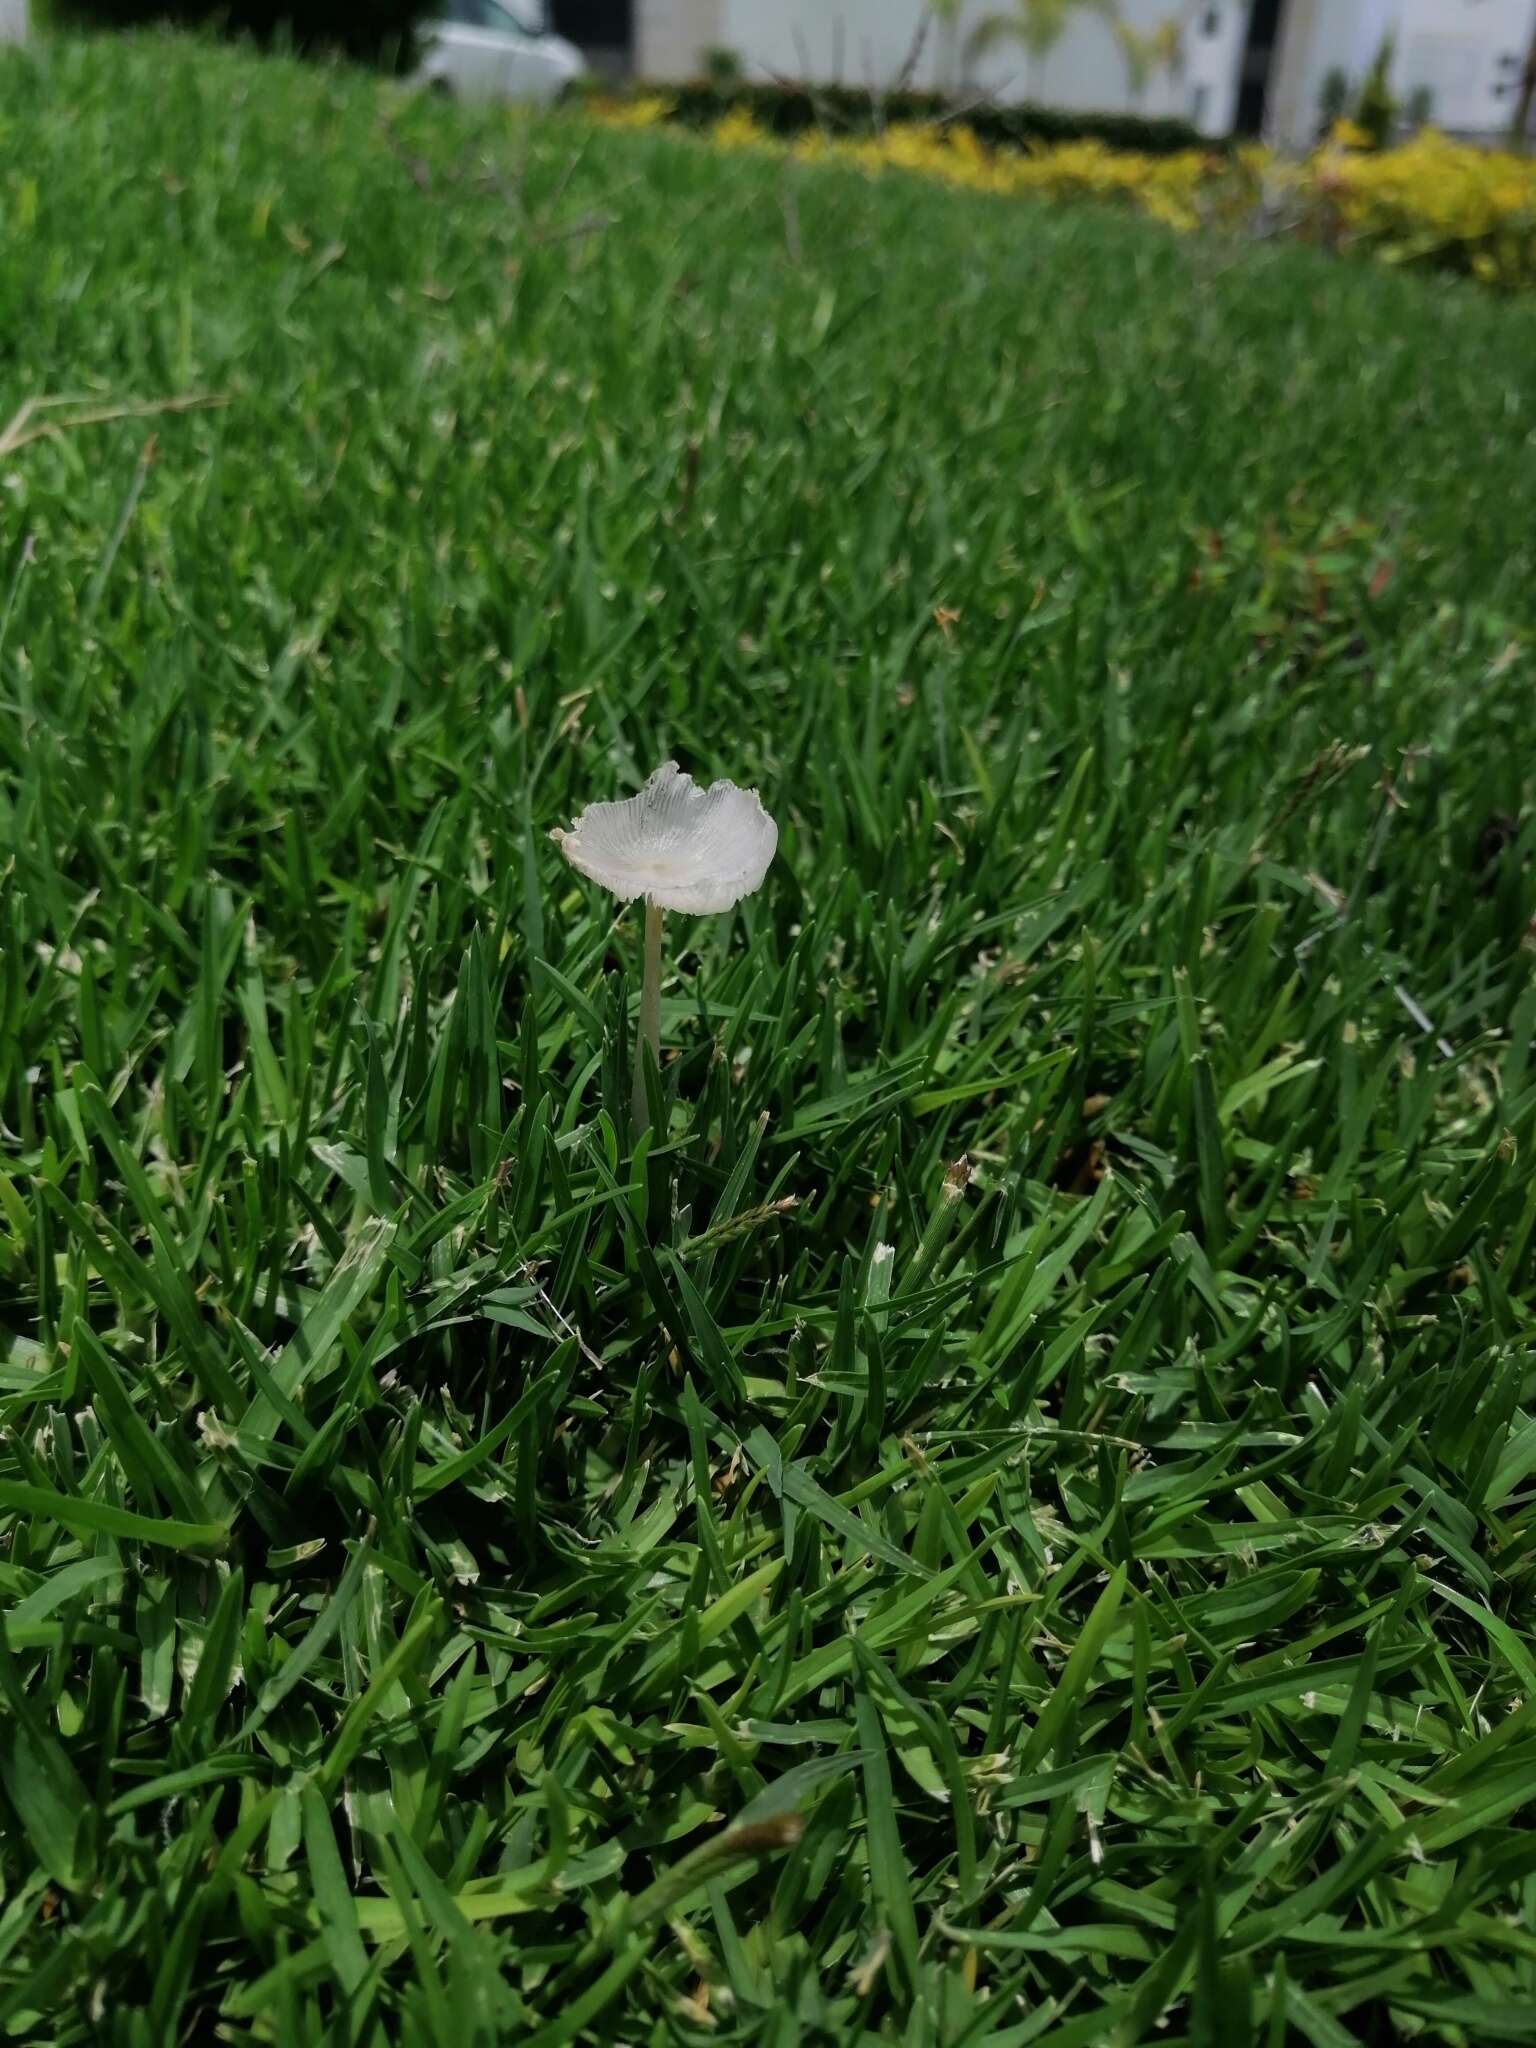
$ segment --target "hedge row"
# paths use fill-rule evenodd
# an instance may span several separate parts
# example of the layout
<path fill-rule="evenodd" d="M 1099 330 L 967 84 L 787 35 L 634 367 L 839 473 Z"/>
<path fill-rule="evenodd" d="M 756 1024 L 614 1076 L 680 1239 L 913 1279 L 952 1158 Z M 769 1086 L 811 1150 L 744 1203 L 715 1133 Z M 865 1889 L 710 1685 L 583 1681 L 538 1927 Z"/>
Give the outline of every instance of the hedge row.
<path fill-rule="evenodd" d="M 180 27 L 209 26 L 265 44 L 279 39 L 301 51 L 333 51 L 365 63 L 404 68 L 414 59 L 417 25 L 431 13 L 430 0 L 53 0 L 50 18 L 64 25 L 91 28 L 121 28 L 168 22 Z"/>
<path fill-rule="evenodd" d="M 1305 161 L 1288 161 L 1259 145 L 1158 154 L 1113 148 L 1094 138 L 1026 149 L 987 147 L 963 118 L 944 123 L 887 121 L 879 130 L 840 134 L 828 125 L 794 134 L 774 133 L 739 107 L 702 132 L 710 147 L 774 154 L 801 162 L 842 162 L 875 177 L 890 172 L 925 176 L 962 189 L 1004 195 L 1104 200 L 1130 205 L 1175 229 L 1263 230 L 1366 253 L 1395 266 L 1414 264 L 1459 271 L 1499 289 L 1536 291 L 1536 157 L 1457 142 L 1427 127 L 1401 146 L 1374 149 L 1366 132 L 1345 121 Z M 593 117 L 630 128 L 668 122 L 674 111 L 667 95 L 590 100 Z"/>
<path fill-rule="evenodd" d="M 861 136 L 889 124 L 930 124 L 955 115 L 955 102 L 941 93 L 909 90 L 873 96 L 866 90 L 847 86 L 808 86 L 699 78 L 676 85 L 637 84 L 616 92 L 606 81 L 599 88 L 606 100 L 647 97 L 664 91 L 674 120 L 693 127 L 712 128 L 728 115 L 749 115 L 758 128 L 783 138 L 814 129 Z M 993 149 L 1094 140 L 1115 149 L 1156 156 L 1214 147 L 1185 120 L 1148 118 L 1112 113 L 1074 112 L 1029 104 L 1005 105 L 988 103 L 964 108 L 964 123 L 979 140 Z"/>

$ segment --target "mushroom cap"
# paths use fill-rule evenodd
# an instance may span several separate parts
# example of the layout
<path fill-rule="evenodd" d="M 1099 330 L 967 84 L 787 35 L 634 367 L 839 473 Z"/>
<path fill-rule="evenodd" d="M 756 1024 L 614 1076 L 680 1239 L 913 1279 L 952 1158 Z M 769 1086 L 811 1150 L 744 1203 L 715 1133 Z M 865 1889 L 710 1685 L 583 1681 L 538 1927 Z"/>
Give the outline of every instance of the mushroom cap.
<path fill-rule="evenodd" d="M 641 896 L 661 907 L 691 914 L 721 913 L 760 887 L 777 846 L 778 830 L 754 789 L 746 790 L 725 779 L 702 789 L 672 761 L 666 761 L 633 798 L 589 804 L 568 831 L 557 829 L 550 834 L 572 866 L 625 901 Z"/>

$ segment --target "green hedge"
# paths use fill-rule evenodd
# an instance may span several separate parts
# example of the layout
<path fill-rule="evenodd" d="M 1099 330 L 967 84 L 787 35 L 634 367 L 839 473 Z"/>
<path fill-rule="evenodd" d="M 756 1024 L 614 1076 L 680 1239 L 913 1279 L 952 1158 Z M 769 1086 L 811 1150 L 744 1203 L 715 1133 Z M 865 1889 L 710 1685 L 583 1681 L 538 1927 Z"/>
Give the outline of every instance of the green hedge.
<path fill-rule="evenodd" d="M 163 23 L 181 27 L 207 26 L 262 43 L 281 41 L 300 51 L 335 51 L 362 62 L 405 68 L 415 59 L 417 24 L 431 12 L 430 0 L 53 0 L 49 12 L 54 21 L 71 27 L 124 28 Z"/>
<path fill-rule="evenodd" d="M 875 98 L 865 89 L 843 86 L 807 86 L 700 78 L 660 88 L 649 83 L 624 88 L 621 97 L 664 91 L 674 104 L 674 119 L 689 126 L 709 126 L 734 110 L 747 110 L 762 127 L 785 136 L 820 126 L 842 133 L 866 133 L 879 123 L 932 121 L 954 115 L 956 102 L 942 93 L 904 90 Z M 985 103 L 966 110 L 963 118 L 979 138 L 993 147 L 1094 140 L 1115 148 L 1157 154 L 1218 147 L 1186 121 L 1097 112 L 1072 112 L 1032 104 L 1004 105 Z M 609 85 L 600 85 L 605 97 L 614 96 Z"/>

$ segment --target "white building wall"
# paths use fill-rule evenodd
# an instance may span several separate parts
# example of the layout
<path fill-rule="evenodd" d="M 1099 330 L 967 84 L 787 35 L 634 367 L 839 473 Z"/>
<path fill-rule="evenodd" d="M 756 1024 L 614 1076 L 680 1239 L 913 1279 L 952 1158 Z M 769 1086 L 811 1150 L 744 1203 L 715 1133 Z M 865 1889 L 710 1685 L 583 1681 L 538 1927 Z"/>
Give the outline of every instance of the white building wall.
<path fill-rule="evenodd" d="M 1017 39 L 1000 42 L 972 63 L 962 59 L 969 36 L 985 17 L 1007 11 L 1007 0 L 966 0 L 953 37 L 929 13 L 925 0 L 720 0 L 714 41 L 738 53 L 750 75 L 802 78 L 885 89 L 906 73 L 918 88 L 956 83 L 1006 101 L 1030 99 L 1070 109 L 1190 116 L 1198 105 L 1206 133 L 1225 133 L 1232 117 L 1248 0 L 1211 0 L 1204 6 L 1178 0 L 1121 0 L 1126 24 L 1148 33 L 1174 13 L 1183 15 L 1185 62 L 1178 74 L 1156 69 L 1139 97 L 1132 95 L 1123 56 L 1109 27 L 1090 11 L 1071 21 L 1056 46 L 1042 57 L 1032 57 Z M 677 9 L 683 0 L 641 0 L 644 7 Z"/>
<path fill-rule="evenodd" d="M 739 55 L 750 74 L 810 78 L 823 83 L 888 86 L 899 76 L 914 46 L 914 39 L 928 12 L 919 0 L 723 0 L 724 42 Z M 913 71 L 912 83 L 923 88 L 938 84 L 941 35 L 938 23 L 931 23 Z"/>
<path fill-rule="evenodd" d="M 672 82 L 696 75 L 701 70 L 705 51 L 729 43 L 724 22 L 724 0 L 634 0 L 635 69 L 641 77 Z"/>
<path fill-rule="evenodd" d="M 1338 67 L 1357 85 L 1389 33 L 1395 40 L 1392 89 L 1403 100 L 1417 87 L 1427 86 L 1432 94 L 1431 121 L 1456 133 L 1495 136 L 1508 126 L 1512 99 L 1497 88 L 1513 84 L 1536 23 L 1536 0 L 1289 0 L 1270 96 L 1266 132 L 1278 145 L 1292 150 L 1308 147 L 1316 138 L 1322 89 L 1329 71 Z"/>
<path fill-rule="evenodd" d="M 1317 137 L 1322 84 L 1335 67 L 1357 77 L 1356 46 L 1359 10 L 1354 0 L 1290 0 L 1283 18 L 1269 86 L 1264 136 L 1278 147 L 1296 152 L 1310 147 Z"/>
<path fill-rule="evenodd" d="M 1402 0 L 1393 88 L 1404 96 L 1423 85 L 1432 92 L 1431 120 L 1452 132 L 1495 136 L 1507 128 L 1513 112 L 1513 91 L 1536 28 L 1536 0 Z"/>
<path fill-rule="evenodd" d="M 1030 57 L 1021 43 L 1010 41 L 993 52 L 975 69 L 977 82 L 991 87 L 999 97 L 1022 98 L 1077 111 L 1130 111 L 1149 116 L 1187 113 L 1190 95 L 1186 83 L 1162 69 L 1154 71 L 1141 95 L 1133 97 L 1125 61 L 1108 23 L 1086 11 L 1071 18 L 1056 45 L 1039 57 Z M 1170 12 L 1169 0 L 1122 0 L 1121 15 L 1127 26 L 1143 33 L 1151 32 Z"/>
<path fill-rule="evenodd" d="M 1230 133 L 1235 118 L 1248 21 L 1248 0 L 1217 0 L 1217 4 L 1199 6 L 1190 12 L 1185 37 L 1184 112 L 1205 135 L 1222 136 Z"/>
<path fill-rule="evenodd" d="M 892 86 L 910 66 L 910 83 L 927 88 L 957 83 L 1004 101 L 1029 99 L 1067 109 L 1183 116 L 1212 136 L 1228 133 L 1235 115 L 1251 0 L 1122 0 L 1123 20 L 1145 33 L 1174 14 L 1184 22 L 1183 61 L 1176 72 L 1157 69 L 1139 97 L 1132 94 L 1123 57 L 1108 26 L 1088 9 L 1071 20 L 1054 49 L 1033 59 L 1017 40 L 998 44 L 970 65 L 960 55 L 978 21 L 1008 8 L 1009 0 L 965 0 L 953 39 L 929 15 L 927 0 L 635 0 L 637 71 L 660 81 L 697 74 L 712 47 L 733 50 L 751 75 L 838 82 L 878 91 Z M 1357 84 L 1388 33 L 1397 39 L 1393 87 L 1404 98 L 1419 85 L 1431 88 L 1434 121 L 1456 132 L 1497 135 L 1508 122 L 1512 101 L 1497 88 L 1513 84 L 1536 23 L 1536 0 L 1287 0 L 1269 83 L 1265 134 L 1283 148 L 1306 149 L 1316 140 L 1324 79 L 1336 67 Z"/>

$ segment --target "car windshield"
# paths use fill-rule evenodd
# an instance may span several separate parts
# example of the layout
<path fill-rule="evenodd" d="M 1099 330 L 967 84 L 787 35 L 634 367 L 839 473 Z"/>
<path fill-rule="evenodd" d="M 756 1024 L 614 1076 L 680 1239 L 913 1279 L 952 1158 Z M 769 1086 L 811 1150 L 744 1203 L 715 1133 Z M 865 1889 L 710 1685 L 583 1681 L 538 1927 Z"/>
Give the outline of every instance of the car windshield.
<path fill-rule="evenodd" d="M 437 11 L 437 18 L 444 23 L 493 30 L 511 34 L 540 35 L 548 30 L 543 0 L 517 0 L 516 7 L 508 7 L 499 0 L 443 0 Z"/>

